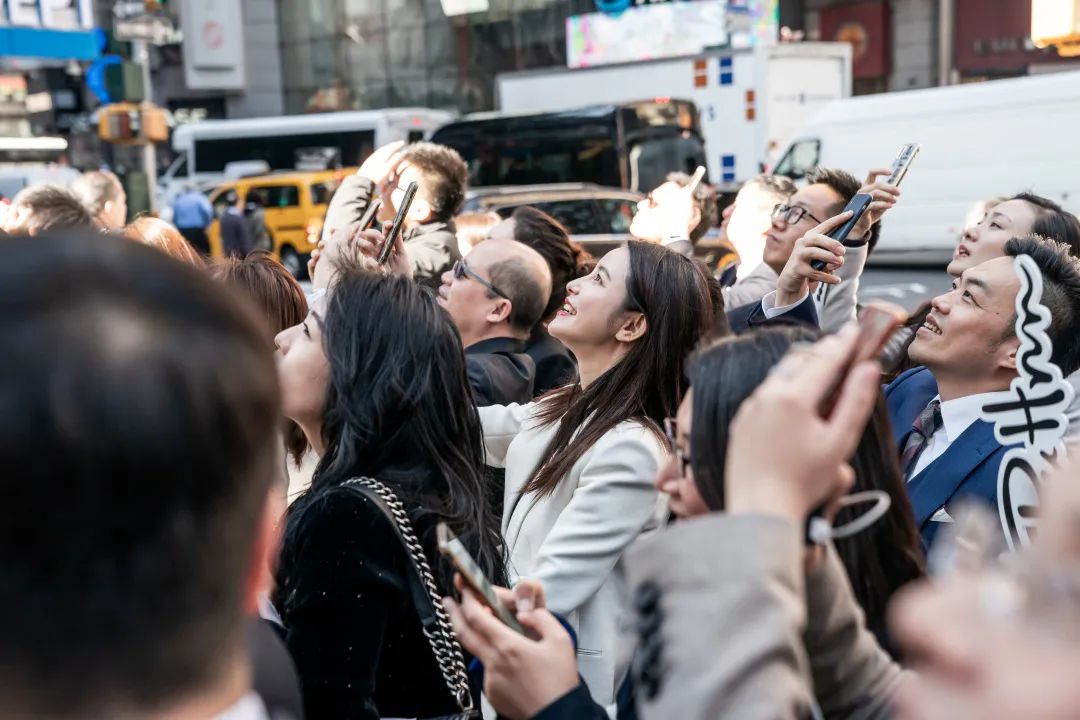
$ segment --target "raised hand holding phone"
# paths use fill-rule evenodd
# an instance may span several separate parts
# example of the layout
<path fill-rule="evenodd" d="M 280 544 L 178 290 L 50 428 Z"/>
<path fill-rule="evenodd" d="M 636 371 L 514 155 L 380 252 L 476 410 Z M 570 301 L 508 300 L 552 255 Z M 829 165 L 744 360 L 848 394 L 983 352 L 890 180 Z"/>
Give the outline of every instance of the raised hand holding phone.
<path fill-rule="evenodd" d="M 894 205 L 900 194 L 898 186 L 907 173 L 911 164 L 921 149 L 920 145 L 912 143 L 903 146 L 889 169 L 874 169 L 869 172 L 865 182 L 856 195 L 849 201 L 844 210 L 852 213 L 850 220 L 830 233 L 830 237 L 844 243 L 850 237 L 858 244 L 862 243 L 872 227 L 880 218 L 883 213 Z M 813 270 L 823 270 L 825 266 L 821 261 L 814 261 Z M 888 179 L 884 182 L 877 181 L 878 176 L 887 175 Z"/>
<path fill-rule="evenodd" d="M 418 190 L 417 182 L 411 182 L 406 189 L 402 201 L 387 233 L 385 242 L 378 256 L 377 260 L 380 265 L 387 265 L 396 242 L 404 229 L 404 223 Z"/>
<path fill-rule="evenodd" d="M 790 305 L 799 301 L 809 293 L 811 283 L 838 284 L 842 280 L 832 272 L 843 264 L 846 248 L 842 243 L 830 237 L 831 231 L 850 220 L 851 216 L 850 210 L 828 219 L 808 232 L 796 242 L 791 254 L 777 281 L 775 302 L 776 306 Z"/>

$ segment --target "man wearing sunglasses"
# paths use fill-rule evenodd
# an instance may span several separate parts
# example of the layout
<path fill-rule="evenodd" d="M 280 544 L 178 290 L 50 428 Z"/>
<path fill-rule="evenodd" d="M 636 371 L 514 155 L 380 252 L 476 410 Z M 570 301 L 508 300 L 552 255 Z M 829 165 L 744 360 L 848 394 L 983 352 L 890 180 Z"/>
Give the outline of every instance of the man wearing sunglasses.
<path fill-rule="evenodd" d="M 497 404 L 527 403 L 532 400 L 536 369 L 534 361 L 526 353 L 526 343 L 548 304 L 552 286 L 549 265 L 538 252 L 516 241 L 482 242 L 443 275 L 438 301 L 449 313 L 459 331 L 465 351 L 467 367 L 474 398 L 478 406 Z"/>

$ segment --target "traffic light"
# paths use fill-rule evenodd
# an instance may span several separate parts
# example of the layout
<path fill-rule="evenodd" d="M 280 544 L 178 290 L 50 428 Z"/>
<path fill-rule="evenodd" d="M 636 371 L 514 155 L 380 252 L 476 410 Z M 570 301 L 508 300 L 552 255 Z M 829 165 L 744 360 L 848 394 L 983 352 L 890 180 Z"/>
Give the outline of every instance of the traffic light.
<path fill-rule="evenodd" d="M 101 108 L 99 116 L 99 136 L 105 141 L 118 144 L 140 144 L 165 142 L 168 138 L 168 125 L 164 110 L 149 103 L 117 103 Z"/>
<path fill-rule="evenodd" d="M 138 64 L 126 61 L 105 66 L 104 71 L 104 84 L 107 95 L 113 100 L 134 103 L 138 103 L 147 99 L 141 68 Z"/>

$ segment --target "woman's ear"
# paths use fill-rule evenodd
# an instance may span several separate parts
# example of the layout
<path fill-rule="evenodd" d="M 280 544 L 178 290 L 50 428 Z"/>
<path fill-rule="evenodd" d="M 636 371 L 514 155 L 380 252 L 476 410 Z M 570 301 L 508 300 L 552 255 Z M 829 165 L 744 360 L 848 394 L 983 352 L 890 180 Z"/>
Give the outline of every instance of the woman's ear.
<path fill-rule="evenodd" d="M 629 343 L 635 342 L 646 334 L 647 330 L 647 320 L 644 314 L 639 312 L 631 312 L 623 322 L 616 334 L 615 339 L 620 342 Z"/>

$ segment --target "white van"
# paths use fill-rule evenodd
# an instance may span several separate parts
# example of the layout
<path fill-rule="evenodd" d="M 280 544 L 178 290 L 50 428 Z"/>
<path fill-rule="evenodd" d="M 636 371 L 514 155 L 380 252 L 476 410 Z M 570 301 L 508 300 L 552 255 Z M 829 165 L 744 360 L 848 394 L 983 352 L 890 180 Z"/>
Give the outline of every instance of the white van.
<path fill-rule="evenodd" d="M 843 168 L 863 179 L 869 167 L 888 167 L 903 143 L 918 142 L 923 147 L 903 183 L 900 203 L 884 218 L 881 242 L 870 261 L 932 264 L 948 262 L 969 210 L 977 203 L 993 197 L 1031 191 L 1054 200 L 1073 212 L 1080 210 L 1080 173 L 1075 166 L 1080 159 L 1080 71 L 861 97 L 836 101 L 809 119 L 772 171 L 799 179 L 816 166 Z"/>
<path fill-rule="evenodd" d="M 173 201 L 189 183 L 201 189 L 226 181 L 227 169 L 235 169 L 243 163 L 259 163 L 263 171 L 272 170 L 316 169 L 308 166 L 312 162 L 345 166 L 357 166 L 375 149 L 387 143 L 400 140 L 411 142 L 426 139 L 438 128 L 454 119 L 454 113 L 423 108 L 397 108 L 385 110 L 344 112 L 247 119 L 209 120 L 178 126 L 172 134 L 172 146 L 178 157 L 159 180 L 157 206 L 166 214 L 170 212 Z"/>

